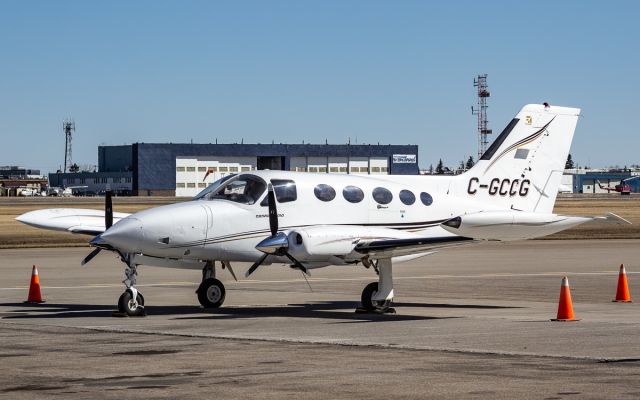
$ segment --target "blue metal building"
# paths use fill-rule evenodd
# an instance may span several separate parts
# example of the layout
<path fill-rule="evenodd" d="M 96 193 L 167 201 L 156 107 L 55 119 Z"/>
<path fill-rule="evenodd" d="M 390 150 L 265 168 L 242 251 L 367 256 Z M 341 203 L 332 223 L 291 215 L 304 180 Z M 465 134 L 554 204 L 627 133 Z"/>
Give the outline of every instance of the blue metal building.
<path fill-rule="evenodd" d="M 272 169 L 315 172 L 326 172 L 372 174 L 418 174 L 418 145 L 371 145 L 265 144 L 177 144 L 135 143 L 131 145 L 113 146 L 99 146 L 98 151 L 99 173 L 132 173 L 132 194 L 141 196 L 160 195 L 189 195 L 200 190 L 205 184 L 202 180 L 206 170 L 213 169 L 222 174 L 257 169 Z"/>

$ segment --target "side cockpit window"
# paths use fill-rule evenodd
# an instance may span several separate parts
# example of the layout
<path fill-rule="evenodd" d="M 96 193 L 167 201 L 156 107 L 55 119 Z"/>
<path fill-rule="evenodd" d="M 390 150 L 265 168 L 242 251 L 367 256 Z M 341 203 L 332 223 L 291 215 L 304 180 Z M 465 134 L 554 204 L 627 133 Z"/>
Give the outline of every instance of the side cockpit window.
<path fill-rule="evenodd" d="M 273 186 L 276 199 L 278 203 L 282 203 L 291 202 L 297 200 L 297 191 L 295 182 L 292 180 L 276 179 L 272 179 L 271 182 Z M 261 203 L 261 206 L 268 206 L 268 200 L 266 196 Z"/>
<path fill-rule="evenodd" d="M 266 190 L 266 183 L 259 177 L 251 175 L 239 175 L 233 179 L 229 179 L 228 181 L 204 196 L 203 199 L 208 200 L 225 200 L 248 205 L 253 204 L 259 200 Z"/>

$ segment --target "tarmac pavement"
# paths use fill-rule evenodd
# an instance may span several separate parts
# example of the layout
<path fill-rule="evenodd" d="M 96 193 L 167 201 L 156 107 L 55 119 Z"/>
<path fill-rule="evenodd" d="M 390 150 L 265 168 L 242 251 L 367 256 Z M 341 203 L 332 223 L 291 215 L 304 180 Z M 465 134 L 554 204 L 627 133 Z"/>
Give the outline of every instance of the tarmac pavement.
<path fill-rule="evenodd" d="M 280 265 L 263 266 L 249 279 L 235 283 L 228 272 L 218 269 L 218 277 L 227 285 L 225 307 L 207 311 L 198 306 L 195 292 L 201 272 L 140 266 L 138 289 L 145 295 L 147 318 L 113 318 L 116 300 L 123 290 L 123 266 L 114 255 L 102 251 L 86 268 L 78 265 L 90 249 L 76 248 L 0 250 L 0 397 L 13 398 L 154 398 L 201 397 L 244 398 L 258 396 L 265 398 L 390 398 L 640 398 L 640 350 L 638 305 L 613 303 L 619 264 L 627 266 L 632 297 L 640 299 L 639 240 L 558 241 L 541 240 L 510 243 L 486 243 L 451 249 L 394 267 L 396 315 L 355 314 L 363 286 L 376 279 L 375 273 L 360 266 L 334 267 L 311 271 L 310 290 L 300 273 Z M 556 313 L 561 277 L 569 276 L 577 322 L 550 322 Z M 32 264 L 38 264 L 45 305 L 24 305 Z M 236 264 L 236 274 L 240 277 L 248 265 Z"/>

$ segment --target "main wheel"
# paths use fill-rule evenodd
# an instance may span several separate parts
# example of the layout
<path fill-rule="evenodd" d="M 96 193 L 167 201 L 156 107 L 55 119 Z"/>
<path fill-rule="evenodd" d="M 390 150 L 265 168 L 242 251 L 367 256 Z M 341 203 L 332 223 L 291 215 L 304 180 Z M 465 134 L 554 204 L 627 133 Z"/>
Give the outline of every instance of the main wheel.
<path fill-rule="evenodd" d="M 378 282 L 372 282 L 365 287 L 362 293 L 361 298 L 362 307 L 368 311 L 381 310 L 385 310 L 390 306 L 391 300 L 386 300 L 380 301 L 372 299 L 373 295 L 378 291 Z"/>
<path fill-rule="evenodd" d="M 209 278 L 204 280 L 198 288 L 197 293 L 198 299 L 201 305 L 206 308 L 216 308 L 220 307 L 223 303 L 225 299 L 226 292 L 223 284 L 218 280 L 214 278 Z"/>
<path fill-rule="evenodd" d="M 118 308 L 119 312 L 131 316 L 141 316 L 144 312 L 144 298 L 139 292 L 136 297 L 136 301 L 133 301 L 133 297 L 130 290 L 126 290 L 120 297 L 118 301 Z"/>

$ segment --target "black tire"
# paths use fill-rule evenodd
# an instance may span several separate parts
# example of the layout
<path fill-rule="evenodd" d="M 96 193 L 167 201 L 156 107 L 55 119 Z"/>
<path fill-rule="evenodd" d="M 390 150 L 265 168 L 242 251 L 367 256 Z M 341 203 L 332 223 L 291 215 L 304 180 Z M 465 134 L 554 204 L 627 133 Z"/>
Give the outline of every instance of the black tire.
<path fill-rule="evenodd" d="M 390 300 L 380 301 L 376 301 L 372 300 L 372 296 L 378 291 L 378 282 L 372 282 L 365 287 L 362 293 L 361 298 L 361 303 L 363 308 L 368 311 L 383 310 L 387 309 L 390 306 L 391 302 Z"/>
<path fill-rule="evenodd" d="M 225 299 L 226 293 L 224 285 L 218 280 L 214 278 L 208 278 L 203 281 L 200 285 L 197 291 L 197 296 L 200 303 L 204 308 L 216 308 L 220 307 L 223 303 Z"/>
<path fill-rule="evenodd" d="M 132 308 L 133 304 L 132 299 L 132 294 L 130 290 L 126 290 L 120 297 L 118 301 L 118 309 L 120 313 L 125 314 L 131 316 L 139 316 L 144 314 L 144 299 L 139 292 L 136 297 L 137 303 L 136 308 Z"/>

